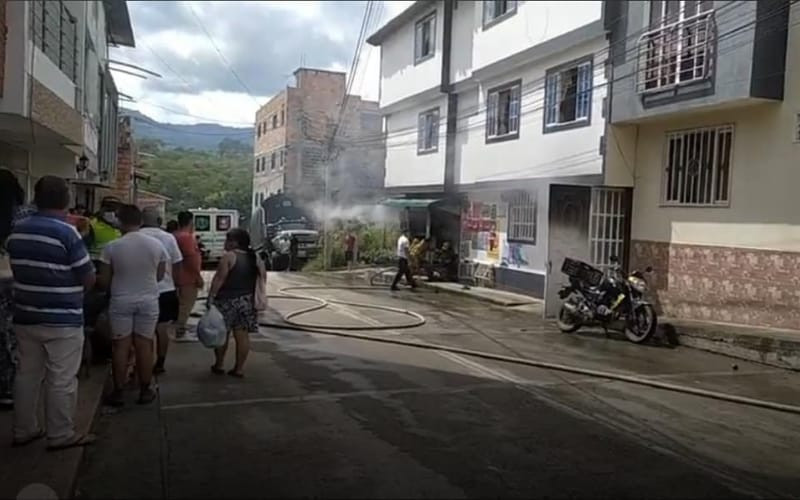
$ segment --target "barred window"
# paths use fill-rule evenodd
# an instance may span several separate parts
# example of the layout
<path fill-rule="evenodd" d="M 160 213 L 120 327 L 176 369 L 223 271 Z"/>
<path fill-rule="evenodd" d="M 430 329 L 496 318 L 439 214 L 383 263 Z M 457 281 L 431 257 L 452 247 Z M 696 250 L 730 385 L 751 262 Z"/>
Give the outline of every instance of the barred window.
<path fill-rule="evenodd" d="M 545 129 L 565 124 L 570 124 L 578 122 L 584 122 L 588 123 L 590 114 L 592 90 L 592 62 L 589 60 L 563 68 L 559 68 L 548 72 L 545 84 Z"/>
<path fill-rule="evenodd" d="M 490 90 L 487 94 L 487 110 L 486 133 L 487 140 L 496 139 L 511 139 L 519 137 L 520 120 L 521 80 Z"/>
<path fill-rule="evenodd" d="M 415 64 L 423 61 L 433 56 L 435 52 L 436 15 L 436 14 L 435 11 L 415 24 L 415 51 L 414 58 Z"/>
<path fill-rule="evenodd" d="M 276 152 L 272 152 L 270 156 L 270 170 L 274 170 L 276 167 Z"/>
<path fill-rule="evenodd" d="M 417 150 L 418 154 L 436 152 L 438 149 L 439 107 L 419 114 L 418 121 L 418 139 Z"/>
<path fill-rule="evenodd" d="M 516 10 L 517 4 L 516 0 L 484 0 L 483 5 L 483 23 L 485 28 L 494 21 L 503 17 L 504 16 L 513 14 Z"/>
<path fill-rule="evenodd" d="M 77 79 L 77 20 L 68 11 L 61 0 L 31 0 L 31 32 L 34 44 L 74 83 Z"/>
<path fill-rule="evenodd" d="M 685 206 L 714 206 L 727 205 L 729 201 L 733 133 L 734 129 L 733 125 L 719 126 L 672 132 L 666 135 L 665 162 L 663 184 L 663 200 L 665 204 Z"/>
<path fill-rule="evenodd" d="M 508 240 L 532 244 L 536 244 L 537 230 L 537 200 L 535 195 L 525 191 L 515 191 L 509 199 L 508 226 Z"/>

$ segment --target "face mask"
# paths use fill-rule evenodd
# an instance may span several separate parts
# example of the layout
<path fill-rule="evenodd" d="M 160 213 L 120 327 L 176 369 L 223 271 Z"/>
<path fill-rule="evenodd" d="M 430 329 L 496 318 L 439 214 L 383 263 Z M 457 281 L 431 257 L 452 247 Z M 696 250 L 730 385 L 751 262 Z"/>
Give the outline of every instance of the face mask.
<path fill-rule="evenodd" d="M 113 211 L 111 212 L 107 212 L 103 213 L 103 220 L 107 223 L 113 226 L 117 226 L 118 224 L 117 217 L 116 219 L 116 215 Z"/>

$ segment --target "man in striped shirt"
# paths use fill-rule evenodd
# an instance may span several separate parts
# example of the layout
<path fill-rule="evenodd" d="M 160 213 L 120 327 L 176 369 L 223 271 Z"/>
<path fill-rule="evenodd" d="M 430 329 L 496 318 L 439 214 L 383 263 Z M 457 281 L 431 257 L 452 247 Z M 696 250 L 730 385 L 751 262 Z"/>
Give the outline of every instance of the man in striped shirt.
<path fill-rule="evenodd" d="M 19 354 L 19 368 L 15 383 L 14 446 L 24 445 L 45 435 L 38 421 L 38 407 L 40 388 L 44 379 L 46 431 L 49 449 L 59 449 L 90 444 L 95 436 L 76 434 L 73 423 L 77 400 L 77 376 L 80 366 L 84 338 L 83 329 L 83 292 L 95 285 L 95 271 L 83 242 L 75 227 L 65 222 L 70 199 L 69 188 L 65 180 L 52 176 L 44 176 L 35 185 L 35 201 L 38 211 L 15 225 L 7 243 L 14 280 L 14 329 L 17 337 Z"/>

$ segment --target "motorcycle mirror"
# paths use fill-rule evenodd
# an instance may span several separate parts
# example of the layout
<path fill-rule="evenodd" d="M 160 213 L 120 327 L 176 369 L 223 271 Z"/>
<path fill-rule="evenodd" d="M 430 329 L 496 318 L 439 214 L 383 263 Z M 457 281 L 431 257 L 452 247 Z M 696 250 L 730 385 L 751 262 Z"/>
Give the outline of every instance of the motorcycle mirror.
<path fill-rule="evenodd" d="M 649 273 L 653 271 L 653 267 L 651 266 L 647 266 L 645 270 L 645 272 Z"/>

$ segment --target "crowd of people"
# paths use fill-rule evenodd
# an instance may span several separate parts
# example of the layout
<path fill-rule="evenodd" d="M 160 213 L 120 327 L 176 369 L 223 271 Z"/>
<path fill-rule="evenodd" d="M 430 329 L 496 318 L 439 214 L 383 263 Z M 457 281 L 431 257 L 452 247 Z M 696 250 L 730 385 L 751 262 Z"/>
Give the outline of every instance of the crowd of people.
<path fill-rule="evenodd" d="M 149 404 L 156 398 L 152 376 L 164 374 L 170 338 L 186 336 L 188 320 L 204 284 L 201 272 L 202 254 L 193 231 L 193 214 L 184 211 L 163 230 L 160 214 L 153 208 L 142 209 L 110 197 L 103 199 L 98 213 L 89 215 L 82 206 L 70 210 L 70 187 L 64 179 L 45 175 L 35 185 L 33 203 L 26 204 L 23 190 L 3 188 L 6 174 L 0 169 L 0 188 L 13 194 L 13 200 L 5 196 L 1 207 L 9 222 L 0 227 L 0 242 L 8 254 L 13 280 L 12 294 L 0 295 L 0 398 L 14 410 L 12 446 L 23 446 L 46 436 L 49 450 L 89 445 L 96 437 L 75 432 L 73 421 L 77 400 L 78 374 L 85 352 L 86 331 L 98 334 L 98 311 L 106 310 L 111 349 L 113 388 L 105 398 L 107 405 L 124 406 L 127 387 L 138 387 L 138 404 Z M 206 304 L 218 307 L 237 345 L 234 367 L 226 373 L 241 379 L 249 350 L 249 333 L 257 330 L 256 290 L 265 284 L 266 270 L 251 248 L 248 231 L 236 228 L 228 232 L 225 244 L 226 251 L 211 284 Z M 227 343 L 216 350 L 211 372 L 223 375 Z M 45 421 L 40 423 L 38 404 L 44 387 Z"/>

